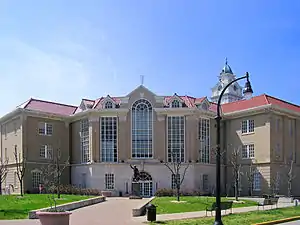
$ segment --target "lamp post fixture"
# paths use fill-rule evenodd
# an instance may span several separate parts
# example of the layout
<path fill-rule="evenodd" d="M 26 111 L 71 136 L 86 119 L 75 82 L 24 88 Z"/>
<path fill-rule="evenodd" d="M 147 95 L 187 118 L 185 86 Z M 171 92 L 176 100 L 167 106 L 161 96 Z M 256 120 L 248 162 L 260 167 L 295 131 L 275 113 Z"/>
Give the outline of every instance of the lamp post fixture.
<path fill-rule="evenodd" d="M 224 94 L 227 88 L 232 84 L 238 81 L 243 79 L 247 79 L 243 90 L 243 94 L 244 94 L 246 98 L 252 95 L 253 91 L 249 80 L 249 74 L 250 73 L 246 72 L 245 76 L 236 79 L 227 84 L 223 90 L 222 91 L 218 99 L 217 106 L 217 115 L 216 119 L 217 127 L 217 137 L 216 142 L 217 140 L 216 159 L 216 197 L 215 220 L 214 225 L 223 225 L 221 217 L 221 161 L 220 152 L 221 136 L 220 127 L 221 119 L 222 119 L 220 114 L 221 102 L 222 97 Z"/>

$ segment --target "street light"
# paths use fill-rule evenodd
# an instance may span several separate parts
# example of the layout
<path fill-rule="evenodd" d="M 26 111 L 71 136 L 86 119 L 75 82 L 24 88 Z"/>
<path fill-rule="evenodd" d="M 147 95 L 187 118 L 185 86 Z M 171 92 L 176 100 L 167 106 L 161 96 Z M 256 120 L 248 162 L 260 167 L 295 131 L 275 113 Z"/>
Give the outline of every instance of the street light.
<path fill-rule="evenodd" d="M 238 81 L 243 79 L 247 79 L 245 86 L 243 90 L 243 95 L 244 93 L 245 98 L 250 98 L 253 92 L 249 79 L 249 74 L 250 73 L 246 72 L 245 76 L 236 79 L 227 84 L 220 94 L 217 105 L 217 115 L 216 119 L 217 125 L 217 136 L 216 163 L 216 197 L 215 220 L 214 225 L 223 225 L 221 217 L 221 169 L 220 148 L 220 141 L 221 143 L 220 137 L 221 139 L 220 125 L 221 119 L 222 119 L 220 114 L 221 102 L 222 97 L 228 87 L 232 84 Z"/>

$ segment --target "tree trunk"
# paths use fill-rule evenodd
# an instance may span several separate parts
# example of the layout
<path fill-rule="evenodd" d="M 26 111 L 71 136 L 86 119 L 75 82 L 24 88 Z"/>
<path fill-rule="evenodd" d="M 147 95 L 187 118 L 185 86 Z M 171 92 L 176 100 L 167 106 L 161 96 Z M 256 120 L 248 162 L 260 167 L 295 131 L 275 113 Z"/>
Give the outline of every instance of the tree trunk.
<path fill-rule="evenodd" d="M 20 194 L 23 198 L 23 184 L 21 179 L 20 182 Z"/>
<path fill-rule="evenodd" d="M 179 203 L 180 199 L 180 187 L 181 186 L 177 185 L 177 200 Z"/>
<path fill-rule="evenodd" d="M 288 181 L 288 197 L 291 197 L 291 191 L 292 187 L 290 186 L 292 186 L 290 181 L 289 183 Z"/>
<path fill-rule="evenodd" d="M 236 171 L 235 178 L 235 200 L 238 201 L 239 189 L 239 182 L 238 171 Z"/>
<path fill-rule="evenodd" d="M 57 194 L 59 200 L 60 197 L 60 177 L 58 174 L 57 180 L 58 178 L 57 183 Z"/>

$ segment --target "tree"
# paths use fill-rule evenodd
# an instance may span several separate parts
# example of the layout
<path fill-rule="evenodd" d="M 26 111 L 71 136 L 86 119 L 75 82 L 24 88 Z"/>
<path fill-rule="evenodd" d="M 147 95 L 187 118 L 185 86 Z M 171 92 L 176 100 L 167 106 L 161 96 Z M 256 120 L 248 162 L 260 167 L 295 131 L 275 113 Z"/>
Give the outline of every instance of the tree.
<path fill-rule="evenodd" d="M 184 167 L 182 177 L 180 173 L 180 172 L 183 167 L 182 161 L 180 156 L 179 156 L 173 151 L 172 150 L 171 157 L 171 162 L 165 162 L 164 164 L 170 171 L 175 182 L 176 190 L 177 201 L 180 201 L 180 192 L 181 186 L 184 180 L 186 173 L 187 170 L 190 164 L 188 162 Z"/>
<path fill-rule="evenodd" d="M 241 170 L 240 153 L 241 155 L 241 147 L 235 147 L 234 149 L 233 147 L 231 154 L 230 163 L 232 167 L 233 172 L 233 176 L 235 189 L 235 200 L 238 201 L 239 192 L 240 176 L 242 175 Z"/>
<path fill-rule="evenodd" d="M 23 152 L 19 152 L 16 145 L 15 144 L 14 155 L 15 161 L 17 169 L 16 173 L 20 184 L 20 194 L 22 197 L 24 193 L 23 188 L 23 181 L 26 169 L 26 154 L 23 150 Z"/>
<path fill-rule="evenodd" d="M 288 167 L 287 179 L 288 183 L 288 197 L 291 197 L 292 195 L 292 182 L 296 176 L 297 175 L 294 175 L 293 169 L 294 161 L 295 160 L 291 159 L 289 164 Z"/>
<path fill-rule="evenodd" d="M 248 166 L 248 171 L 246 171 L 246 175 L 248 183 L 248 188 L 249 196 L 252 196 L 253 192 L 253 191 L 254 175 L 256 170 L 255 169 L 253 163 L 252 159 L 250 162 L 249 168 Z"/>
<path fill-rule="evenodd" d="M 51 162 L 47 167 L 44 167 L 42 173 L 43 177 L 42 181 L 44 186 L 49 188 L 53 186 L 55 191 L 57 192 L 57 198 L 60 198 L 60 194 L 61 178 L 63 172 L 69 165 L 69 156 L 68 158 L 65 162 L 61 162 L 61 153 L 60 148 L 57 148 L 54 154 L 53 155 Z"/>
<path fill-rule="evenodd" d="M 271 184 L 270 186 L 272 195 L 274 195 L 274 196 L 278 194 L 280 183 L 280 177 L 278 172 L 273 176 L 271 177 L 270 184 Z"/>
<path fill-rule="evenodd" d="M 4 161 L 1 157 L 0 160 L 0 194 L 2 194 L 2 185 L 6 178 L 8 171 L 8 166 L 7 168 L 8 162 L 8 158 L 4 159 Z"/>

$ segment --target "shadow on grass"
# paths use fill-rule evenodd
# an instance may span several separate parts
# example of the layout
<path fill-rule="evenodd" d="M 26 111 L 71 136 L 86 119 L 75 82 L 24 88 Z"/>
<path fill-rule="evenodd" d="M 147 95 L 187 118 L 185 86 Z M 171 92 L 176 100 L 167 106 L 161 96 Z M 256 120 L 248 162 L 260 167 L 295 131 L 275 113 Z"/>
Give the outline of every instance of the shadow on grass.
<path fill-rule="evenodd" d="M 150 223 L 152 224 L 167 224 L 167 222 L 163 221 L 156 221 L 154 222 Z"/>
<path fill-rule="evenodd" d="M 6 210 L 2 209 L 1 211 L 0 209 L 0 214 L 8 215 L 21 214 L 27 214 L 28 212 L 28 210 L 18 210 L 10 209 L 12 210 L 8 209 Z"/>

